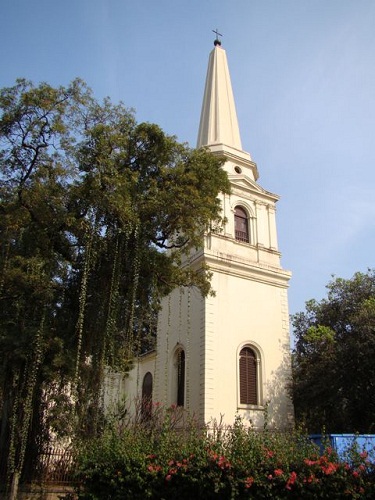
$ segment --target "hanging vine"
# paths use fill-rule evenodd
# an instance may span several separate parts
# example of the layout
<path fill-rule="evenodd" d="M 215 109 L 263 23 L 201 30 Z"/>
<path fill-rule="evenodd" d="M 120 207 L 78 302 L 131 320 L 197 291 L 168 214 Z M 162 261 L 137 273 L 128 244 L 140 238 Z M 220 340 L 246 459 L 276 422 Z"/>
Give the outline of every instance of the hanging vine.
<path fill-rule="evenodd" d="M 9 422 L 10 431 L 9 442 L 10 440 L 9 447 L 7 465 L 8 481 L 10 482 L 14 473 L 16 469 L 16 434 L 18 418 L 17 419 L 20 397 L 19 385 L 20 383 L 20 376 L 19 371 L 13 375 L 12 384 L 12 392 L 14 395 L 14 399 L 11 411 Z"/>
<path fill-rule="evenodd" d="M 10 246 L 10 242 L 8 236 L 7 238 L 8 229 L 8 227 L 5 232 L 6 240 L 7 241 L 5 245 L 4 260 L 2 273 L 0 281 L 0 296 L 2 296 L 2 294 L 4 286 L 5 278 L 9 263 Z"/>
<path fill-rule="evenodd" d="M 133 263 L 132 289 L 130 301 L 129 314 L 127 337 L 127 345 L 126 347 L 127 355 L 129 362 L 132 358 L 134 353 L 134 330 L 135 308 L 136 304 L 139 281 L 139 276 L 141 263 L 140 250 L 140 235 L 138 223 L 134 229 L 134 238 L 135 244 L 134 248 Z"/>
<path fill-rule="evenodd" d="M 36 385 L 38 372 L 43 358 L 43 338 L 46 310 L 44 308 L 39 328 L 34 339 L 33 352 L 33 357 L 28 378 L 26 396 L 23 403 L 23 416 L 20 435 L 20 439 L 21 443 L 17 469 L 20 473 L 22 470 L 25 454 L 28 433 L 33 407 L 32 402 Z"/>
<path fill-rule="evenodd" d="M 181 286 L 179 289 L 179 327 L 178 331 L 179 333 L 178 342 L 181 342 L 182 323 L 182 303 L 183 289 Z"/>
<path fill-rule="evenodd" d="M 38 372 L 42 361 L 43 353 L 43 337 L 45 318 L 45 308 L 44 308 L 39 328 L 36 333 L 33 343 L 33 348 L 30 357 L 32 358 L 29 369 L 27 363 L 24 370 L 24 384 L 25 390 L 18 390 L 15 398 L 11 421 L 10 444 L 8 458 L 8 477 L 11 478 L 11 487 L 10 500 L 16 499 L 18 494 L 18 484 L 22 473 L 33 409 L 33 401 L 36 385 Z M 26 393 L 20 399 L 20 396 L 24 391 Z"/>
<path fill-rule="evenodd" d="M 165 404 L 167 403 L 168 399 L 168 395 L 167 391 L 169 378 L 168 374 L 169 370 L 169 339 L 171 324 L 171 295 L 169 295 L 168 298 L 168 310 L 167 329 L 165 333 L 166 343 L 166 357 L 164 371 L 164 400 Z"/>
<path fill-rule="evenodd" d="M 105 334 L 103 338 L 103 344 L 101 349 L 100 366 L 103 368 L 106 356 L 106 351 L 108 354 L 108 361 L 110 365 L 115 362 L 115 358 L 113 336 L 116 326 L 116 318 L 118 306 L 119 287 L 120 277 L 119 254 L 120 238 L 120 234 L 117 234 L 115 238 L 115 247 L 113 253 L 113 261 L 109 294 L 108 303 L 108 309 L 105 328 Z"/>
<path fill-rule="evenodd" d="M 189 411 L 190 405 L 190 350 L 191 328 L 191 288 L 189 285 L 188 289 L 187 308 L 187 323 L 186 346 L 186 407 Z"/>
<path fill-rule="evenodd" d="M 96 364 L 96 376 L 95 378 L 97 385 L 93 398 L 93 405 L 92 428 L 94 434 L 97 433 L 100 410 L 104 405 L 104 391 L 105 365 L 110 366 L 114 364 L 114 355 L 113 336 L 116 326 L 116 317 L 118 298 L 119 280 L 120 282 L 119 269 L 119 233 L 115 238 L 115 247 L 113 253 L 113 261 L 108 302 L 107 314 L 104 334 L 100 336 L 99 355 Z"/>
<path fill-rule="evenodd" d="M 95 228 L 90 223 L 89 226 L 86 230 L 85 236 L 84 257 L 83 271 L 79 296 L 79 308 L 78 317 L 76 325 L 76 333 L 77 343 L 74 375 L 73 382 L 73 396 L 76 411 L 77 411 L 78 397 L 78 391 L 80 372 L 81 356 L 83 339 L 84 323 L 88 289 L 88 280 L 91 267 L 91 260 L 93 248 L 93 239 Z"/>

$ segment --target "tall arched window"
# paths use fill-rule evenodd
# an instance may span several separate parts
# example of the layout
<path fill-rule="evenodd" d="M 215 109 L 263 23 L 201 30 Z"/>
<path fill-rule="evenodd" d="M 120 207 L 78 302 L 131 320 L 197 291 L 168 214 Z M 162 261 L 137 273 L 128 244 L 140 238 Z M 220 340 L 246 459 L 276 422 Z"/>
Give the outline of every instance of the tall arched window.
<path fill-rule="evenodd" d="M 258 403 L 258 366 L 256 353 L 248 346 L 246 346 L 241 349 L 239 357 L 239 382 L 240 404 L 251 405 L 257 405 Z"/>
<path fill-rule="evenodd" d="M 141 408 L 142 418 L 146 420 L 151 418 L 152 408 L 152 401 L 153 379 L 151 372 L 147 372 L 143 378 L 142 389 L 142 397 Z"/>
<path fill-rule="evenodd" d="M 176 352 L 177 358 L 177 406 L 184 406 L 185 402 L 185 352 L 182 348 Z"/>
<path fill-rule="evenodd" d="M 249 242 L 249 223 L 247 214 L 245 210 L 240 206 L 236 206 L 235 209 L 234 222 L 235 220 L 235 239 L 239 241 L 245 242 Z"/>

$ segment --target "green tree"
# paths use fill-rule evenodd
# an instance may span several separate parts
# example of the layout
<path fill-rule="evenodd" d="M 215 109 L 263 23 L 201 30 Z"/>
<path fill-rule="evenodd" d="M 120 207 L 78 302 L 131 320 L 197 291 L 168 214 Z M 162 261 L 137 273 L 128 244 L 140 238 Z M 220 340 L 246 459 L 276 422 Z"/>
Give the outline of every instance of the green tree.
<path fill-rule="evenodd" d="M 6 463 L 9 475 L 18 477 L 33 466 L 33 460 L 47 443 L 50 429 L 96 433 L 101 415 L 101 391 L 105 368 L 127 371 L 133 357 L 152 345 L 160 299 L 176 286 L 197 286 L 204 295 L 210 292 L 209 270 L 180 266 L 184 256 L 202 243 L 203 232 L 222 223 L 218 192 L 229 192 L 229 183 L 222 166 L 223 160 L 203 149 L 194 150 L 168 136 L 156 125 L 145 123 L 137 124 L 133 112 L 106 99 L 100 104 L 81 80 L 77 80 L 67 87 L 54 88 L 44 83 L 37 86 L 20 79 L 15 86 L 0 91 L 0 236 L 1 240 L 0 267 L 0 358 L 1 407 L 0 456 Z"/>
<path fill-rule="evenodd" d="M 350 279 L 335 278 L 327 285 L 328 297 L 318 302 L 312 299 L 306 303 L 306 311 L 293 315 L 292 320 L 296 342 L 296 346 L 293 355 L 293 382 L 292 387 L 296 416 L 298 420 L 305 422 L 310 432 L 321 432 L 323 428 L 330 432 L 375 432 L 375 366 L 373 361 L 375 354 L 375 277 L 374 270 L 368 270 L 367 273 L 357 273 Z"/>

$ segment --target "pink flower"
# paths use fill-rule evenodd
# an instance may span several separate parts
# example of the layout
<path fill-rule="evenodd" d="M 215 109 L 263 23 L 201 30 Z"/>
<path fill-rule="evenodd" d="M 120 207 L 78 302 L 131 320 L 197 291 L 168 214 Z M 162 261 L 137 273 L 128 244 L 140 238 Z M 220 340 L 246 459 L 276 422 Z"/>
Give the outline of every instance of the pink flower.
<path fill-rule="evenodd" d="M 167 480 L 165 481 L 170 481 L 172 477 L 170 474 L 168 474 L 165 479 Z"/>

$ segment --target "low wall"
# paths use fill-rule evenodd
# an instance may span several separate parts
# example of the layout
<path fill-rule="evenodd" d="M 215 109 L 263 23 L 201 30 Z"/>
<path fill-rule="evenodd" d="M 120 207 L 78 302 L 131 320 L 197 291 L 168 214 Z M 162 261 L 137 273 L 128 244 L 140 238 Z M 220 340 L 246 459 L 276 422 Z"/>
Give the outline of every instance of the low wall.
<path fill-rule="evenodd" d="M 72 500 L 76 499 L 74 492 L 74 488 L 65 484 L 61 485 L 56 484 L 52 485 L 42 485 L 32 484 L 30 485 L 20 485 L 19 490 L 17 496 L 17 500 L 61 500 L 65 498 L 68 500 Z M 0 490 L 0 498 L 7 499 L 7 492 Z"/>

